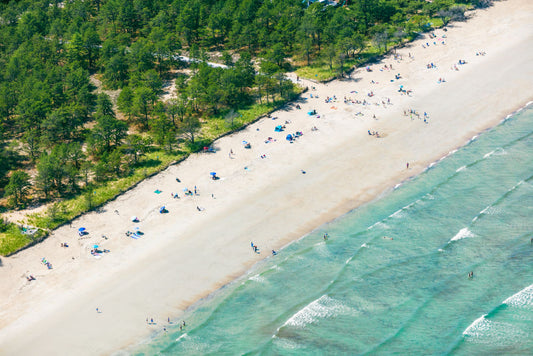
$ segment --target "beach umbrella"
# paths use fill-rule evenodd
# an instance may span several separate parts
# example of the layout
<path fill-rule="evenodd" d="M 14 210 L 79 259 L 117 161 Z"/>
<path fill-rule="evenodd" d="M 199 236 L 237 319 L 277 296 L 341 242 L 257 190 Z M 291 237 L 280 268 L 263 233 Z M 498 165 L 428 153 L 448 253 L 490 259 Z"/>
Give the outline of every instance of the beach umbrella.
<path fill-rule="evenodd" d="M 161 213 L 165 211 L 165 206 L 161 206 L 163 207 L 160 207 L 159 212 Z"/>
<path fill-rule="evenodd" d="M 131 219 L 131 221 L 135 222 L 139 219 L 135 216 L 132 216 Z"/>
<path fill-rule="evenodd" d="M 291 141 L 293 138 L 294 137 L 290 134 L 289 133 L 286 137 L 286 140 Z"/>
<path fill-rule="evenodd" d="M 93 248 L 95 249 L 99 247 L 100 246 L 96 244 L 92 246 L 94 247 Z"/>
<path fill-rule="evenodd" d="M 216 176 L 216 172 L 210 172 L 211 177 L 212 176 Z"/>
<path fill-rule="evenodd" d="M 77 230 L 80 232 L 84 232 L 86 229 L 87 228 L 81 227 Z"/>
<path fill-rule="evenodd" d="M 188 188 L 183 188 L 183 192 L 188 192 Z"/>

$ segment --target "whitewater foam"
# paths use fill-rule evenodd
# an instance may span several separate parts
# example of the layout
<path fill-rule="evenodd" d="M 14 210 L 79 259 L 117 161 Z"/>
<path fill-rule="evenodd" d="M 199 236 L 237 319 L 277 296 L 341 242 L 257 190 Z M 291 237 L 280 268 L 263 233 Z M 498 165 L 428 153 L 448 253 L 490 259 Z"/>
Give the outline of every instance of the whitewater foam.
<path fill-rule="evenodd" d="M 464 228 L 460 230 L 449 242 L 450 244 L 452 241 L 456 241 L 465 238 L 469 237 L 473 237 L 475 236 L 468 228 Z"/>
<path fill-rule="evenodd" d="M 484 159 L 488 158 L 493 155 L 503 155 L 507 154 L 505 150 L 502 148 L 498 148 L 490 152 L 485 154 L 483 157 Z"/>
<path fill-rule="evenodd" d="M 509 323 L 499 322 L 493 321 L 486 318 L 487 313 L 474 321 L 471 325 L 467 327 L 463 333 L 463 335 L 467 341 L 482 344 L 505 346 L 512 345 L 520 342 L 528 337 L 528 333 Z"/>
<path fill-rule="evenodd" d="M 521 307 L 525 307 L 525 306 L 529 307 L 533 306 L 533 285 L 530 285 L 519 292 L 506 299 L 506 300 L 502 303 L 510 306 Z"/>
<path fill-rule="evenodd" d="M 367 230 L 370 230 L 374 228 L 379 227 L 383 229 L 388 229 L 389 227 L 389 226 L 381 221 L 379 221 L 375 223 L 367 228 Z"/>
<path fill-rule="evenodd" d="M 174 341 L 178 341 L 182 339 L 183 338 L 187 337 L 187 333 L 185 333 L 181 335 Z"/>
<path fill-rule="evenodd" d="M 339 301 L 323 294 L 321 297 L 308 304 L 290 317 L 281 327 L 288 326 L 299 327 L 303 328 L 309 324 L 314 323 L 321 319 L 333 317 L 347 312 L 350 309 Z"/>
<path fill-rule="evenodd" d="M 465 170 L 467 168 L 466 165 L 464 165 L 460 167 L 455 171 L 458 172 Z"/>
<path fill-rule="evenodd" d="M 259 283 L 263 283 L 267 280 L 264 279 L 266 278 L 260 275 L 261 274 L 257 274 L 249 278 L 249 280 L 254 281 Z"/>

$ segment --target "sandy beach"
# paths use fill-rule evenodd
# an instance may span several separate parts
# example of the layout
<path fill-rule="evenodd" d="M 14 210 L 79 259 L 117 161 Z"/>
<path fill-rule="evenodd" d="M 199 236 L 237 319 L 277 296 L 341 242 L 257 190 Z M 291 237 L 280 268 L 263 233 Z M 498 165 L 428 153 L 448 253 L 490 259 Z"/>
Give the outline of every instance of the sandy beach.
<path fill-rule="evenodd" d="M 531 22 L 533 3 L 529 0 L 496 1 L 493 7 L 473 12 L 467 22 L 451 24 L 446 31 L 436 30 L 432 38 L 427 34 L 370 67 L 371 71 L 359 67 L 348 78 L 321 85 L 300 79 L 299 84 L 310 87 L 297 101 L 240 131 L 214 142 L 215 153 L 199 153 L 145 181 L 96 212 L 89 213 L 58 229 L 45 242 L 7 258 L 0 258 L 0 355 L 105 355 L 135 345 L 167 325 L 167 318 L 177 322 L 185 309 L 241 275 L 264 258 L 275 258 L 270 251 L 279 249 L 325 223 L 379 197 L 462 145 L 481 132 L 496 125 L 506 116 L 533 99 L 533 26 Z M 91 254 L 94 244 L 110 252 L 95 256 Z M 137 240 L 125 235 L 127 231 L 135 232 L 137 228 L 144 233 Z M 304 133 L 291 143 L 285 137 L 296 132 Z M 41 262 L 44 257 L 54 267 L 50 270 Z M 80 237 L 77 230 L 86 227 L 87 235 Z M 259 247 L 259 253 L 252 252 L 251 241 Z M 220 179 L 212 180 L 209 172 L 216 172 Z M 283 132 L 273 130 L 279 125 L 286 126 Z M 243 141 L 251 143 L 251 149 L 244 148 Z M 193 196 L 185 196 L 184 190 L 192 190 Z M 31 282 L 26 279 L 30 274 L 37 278 Z M 138 217 L 139 222 L 131 222 L 132 215 Z M 153 318 L 155 322 L 148 326 L 147 318 Z M 168 213 L 158 212 L 163 205 Z M 315 109 L 318 115 L 307 115 Z"/>

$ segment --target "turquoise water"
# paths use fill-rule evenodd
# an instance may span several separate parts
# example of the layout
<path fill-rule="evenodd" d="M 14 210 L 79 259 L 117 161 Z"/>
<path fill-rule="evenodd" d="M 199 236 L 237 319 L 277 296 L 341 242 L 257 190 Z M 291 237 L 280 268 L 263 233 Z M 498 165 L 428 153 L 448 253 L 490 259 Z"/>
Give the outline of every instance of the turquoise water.
<path fill-rule="evenodd" d="M 422 354 L 485 355 L 504 354 L 533 354 L 533 185 L 533 107 L 512 116 L 500 125 L 474 139 L 467 145 L 377 201 L 360 208 L 317 230 L 265 261 L 244 277 L 224 288 L 186 313 L 187 326 L 184 331 L 170 327 L 168 333 L 158 336 L 134 353 L 140 355 L 213 355 Z M 326 242 L 321 238 L 326 230 L 331 238 Z M 467 278 L 470 271 L 474 272 L 474 278 Z"/>

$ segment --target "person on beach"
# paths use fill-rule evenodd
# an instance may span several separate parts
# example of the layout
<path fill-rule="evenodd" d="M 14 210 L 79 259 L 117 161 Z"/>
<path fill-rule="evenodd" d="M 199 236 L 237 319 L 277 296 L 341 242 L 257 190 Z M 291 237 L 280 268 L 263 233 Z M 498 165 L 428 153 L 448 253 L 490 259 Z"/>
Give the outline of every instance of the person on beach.
<path fill-rule="evenodd" d="M 406 169 L 409 169 L 409 162 L 407 162 L 406 165 Z"/>
<path fill-rule="evenodd" d="M 330 234 L 326 233 L 323 235 L 323 238 L 326 242 L 329 238 L 329 235 Z"/>

